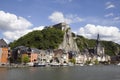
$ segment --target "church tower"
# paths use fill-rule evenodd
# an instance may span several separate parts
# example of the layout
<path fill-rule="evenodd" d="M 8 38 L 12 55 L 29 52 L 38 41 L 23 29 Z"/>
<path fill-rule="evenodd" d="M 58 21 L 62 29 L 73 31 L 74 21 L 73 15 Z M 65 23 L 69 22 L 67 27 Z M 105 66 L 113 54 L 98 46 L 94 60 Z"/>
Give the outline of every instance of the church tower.
<path fill-rule="evenodd" d="M 95 52 L 96 50 L 95 54 L 101 57 L 104 56 L 104 48 L 100 43 L 100 37 L 98 33 L 96 43 L 96 48 Z"/>

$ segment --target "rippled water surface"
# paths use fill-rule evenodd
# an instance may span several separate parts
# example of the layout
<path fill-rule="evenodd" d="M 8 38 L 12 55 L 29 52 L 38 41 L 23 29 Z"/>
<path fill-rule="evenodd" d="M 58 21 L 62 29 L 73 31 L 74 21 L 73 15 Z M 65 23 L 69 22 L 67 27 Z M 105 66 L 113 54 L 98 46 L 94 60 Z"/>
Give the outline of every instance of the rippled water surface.
<path fill-rule="evenodd" d="M 4 68 L 0 68 L 0 80 L 120 80 L 120 66 L 111 65 L 107 66 L 100 65 L 98 66 L 86 66 L 80 67 L 80 66 L 64 67 L 38 67 L 22 68 L 10 68 L 12 69 Z"/>

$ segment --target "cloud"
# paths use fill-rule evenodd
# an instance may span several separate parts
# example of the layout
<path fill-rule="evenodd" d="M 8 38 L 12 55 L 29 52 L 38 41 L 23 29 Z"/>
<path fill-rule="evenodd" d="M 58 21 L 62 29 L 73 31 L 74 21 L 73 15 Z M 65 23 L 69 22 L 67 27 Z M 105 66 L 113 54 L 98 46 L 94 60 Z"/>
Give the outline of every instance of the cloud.
<path fill-rule="evenodd" d="M 65 22 L 66 20 L 64 17 L 63 13 L 61 12 L 56 12 L 52 13 L 49 17 L 49 19 L 53 22 L 57 23 L 58 21 L 58 23 L 61 22 Z"/>
<path fill-rule="evenodd" d="M 21 30 L 23 31 L 18 30 L 14 31 L 7 31 L 3 33 L 4 36 L 6 40 L 11 41 L 16 40 L 22 36 L 28 33 L 33 31 L 34 30 L 40 30 L 44 29 L 44 26 L 38 26 L 40 27 L 35 27 L 31 29 Z"/>
<path fill-rule="evenodd" d="M 6 30 L 19 30 L 17 29 L 21 30 L 25 29 L 31 26 L 32 26 L 32 24 L 24 18 L 22 17 L 17 17 L 16 15 L 9 13 L 5 13 L 4 11 L 0 11 L 0 29 L 1 31 Z"/>
<path fill-rule="evenodd" d="M 14 14 L 3 12 L 5 11 L 0 11 L 0 33 L 8 43 L 19 38 L 24 35 L 28 33 L 29 32 L 33 31 L 34 30 L 41 30 L 45 27 L 44 26 L 34 27 L 32 27 L 32 23 L 28 21 L 28 20 L 22 17 L 19 17 Z"/>
<path fill-rule="evenodd" d="M 110 17 L 115 15 L 112 13 L 108 13 L 110 14 L 106 14 L 105 17 Z"/>
<path fill-rule="evenodd" d="M 115 5 L 113 3 L 109 2 L 107 2 L 106 5 L 106 9 L 115 8 Z"/>
<path fill-rule="evenodd" d="M 75 23 L 84 21 L 84 20 L 76 15 L 70 14 L 71 15 L 66 15 L 66 18 L 71 20 L 72 22 L 70 23 Z"/>
<path fill-rule="evenodd" d="M 31 18 L 33 16 L 28 16 L 26 17 Z"/>
<path fill-rule="evenodd" d="M 67 24 L 75 23 L 83 21 L 84 20 L 76 15 L 71 15 L 73 14 L 67 15 L 65 15 L 61 12 L 56 11 L 54 12 L 48 17 L 53 23 L 57 23 L 64 22 L 69 23 Z"/>
<path fill-rule="evenodd" d="M 120 20 L 120 19 L 119 15 L 118 17 L 115 17 L 114 20 L 116 21 Z"/>
<path fill-rule="evenodd" d="M 120 44 L 120 31 L 117 27 L 111 26 L 103 26 L 97 25 L 97 26 L 93 24 L 88 24 L 84 27 L 81 27 L 78 32 L 79 35 L 82 35 L 87 38 L 92 39 L 96 39 L 97 37 L 98 32 L 100 35 L 101 40 L 113 41 Z"/>
<path fill-rule="evenodd" d="M 113 16 L 109 17 L 111 16 L 107 17 L 103 16 L 106 18 L 98 17 L 88 17 L 84 18 L 84 23 L 85 21 L 87 25 L 88 23 L 98 25 L 98 24 L 103 25 L 112 26 L 110 25 L 115 26 L 119 26 L 120 22 L 119 23 L 120 19 L 119 21 L 117 19 L 117 21 L 113 19 L 115 17 Z"/>

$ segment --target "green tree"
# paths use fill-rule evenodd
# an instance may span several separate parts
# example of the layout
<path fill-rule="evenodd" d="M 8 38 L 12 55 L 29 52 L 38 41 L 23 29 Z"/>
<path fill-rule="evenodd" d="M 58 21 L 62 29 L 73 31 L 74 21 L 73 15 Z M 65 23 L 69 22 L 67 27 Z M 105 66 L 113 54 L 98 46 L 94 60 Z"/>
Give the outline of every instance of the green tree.
<path fill-rule="evenodd" d="M 27 34 L 23 36 L 17 40 L 12 43 L 10 43 L 11 48 L 15 48 L 15 47 L 23 45 L 21 46 L 24 46 L 31 47 L 41 49 L 54 49 L 58 48 L 59 44 L 63 41 L 63 37 L 64 33 L 62 30 L 55 28 L 51 28 L 47 27 L 41 31 L 39 30 L 34 31 Z"/>
<path fill-rule="evenodd" d="M 29 55 L 26 55 L 22 57 L 22 62 L 25 63 L 25 64 L 29 62 L 30 60 L 28 56 Z"/>
<path fill-rule="evenodd" d="M 95 65 L 98 65 L 99 63 L 100 62 L 96 59 L 94 62 L 95 62 Z"/>
<path fill-rule="evenodd" d="M 74 64 L 76 63 L 76 62 L 75 58 L 73 58 L 68 61 Z"/>

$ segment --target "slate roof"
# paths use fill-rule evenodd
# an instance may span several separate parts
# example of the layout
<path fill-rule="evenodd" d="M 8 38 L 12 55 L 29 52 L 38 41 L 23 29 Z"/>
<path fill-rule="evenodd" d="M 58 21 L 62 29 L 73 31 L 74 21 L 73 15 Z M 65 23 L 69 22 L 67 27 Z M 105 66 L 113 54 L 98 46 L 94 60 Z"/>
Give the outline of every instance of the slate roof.
<path fill-rule="evenodd" d="M 34 54 L 35 53 L 39 54 L 40 52 L 40 50 L 36 48 L 31 48 L 31 50 Z"/>
<path fill-rule="evenodd" d="M 39 55 L 40 51 L 40 50 L 36 48 L 31 48 L 24 46 L 17 46 L 17 47 L 13 49 L 13 53 L 14 52 L 18 50 L 20 50 L 21 55 L 22 54 L 27 53 L 38 53 Z"/>
<path fill-rule="evenodd" d="M 8 47 L 8 44 L 2 39 L 0 39 L 0 48 L 7 47 Z"/>

